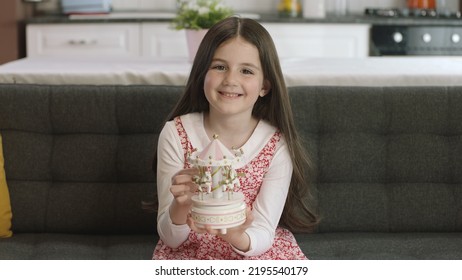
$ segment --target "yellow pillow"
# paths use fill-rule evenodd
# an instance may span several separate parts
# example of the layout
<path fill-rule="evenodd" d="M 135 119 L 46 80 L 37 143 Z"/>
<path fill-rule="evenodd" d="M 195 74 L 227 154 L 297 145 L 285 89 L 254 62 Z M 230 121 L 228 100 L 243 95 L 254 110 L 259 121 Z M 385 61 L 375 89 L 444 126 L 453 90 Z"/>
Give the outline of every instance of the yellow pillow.
<path fill-rule="evenodd" d="M 4 163 L 2 143 L 2 139 L 0 134 L 0 238 L 6 238 L 12 236 L 11 225 L 12 214 L 11 209 L 9 194 L 6 181 L 6 177 L 4 167 Z"/>

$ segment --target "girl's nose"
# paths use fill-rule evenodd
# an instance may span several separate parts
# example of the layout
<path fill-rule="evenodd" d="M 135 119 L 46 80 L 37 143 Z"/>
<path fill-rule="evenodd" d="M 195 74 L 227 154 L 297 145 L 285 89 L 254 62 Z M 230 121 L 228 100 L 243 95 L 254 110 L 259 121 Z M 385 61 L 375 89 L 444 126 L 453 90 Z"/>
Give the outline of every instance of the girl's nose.
<path fill-rule="evenodd" d="M 229 86 L 233 86 L 237 84 L 237 80 L 236 73 L 232 72 L 234 71 L 229 71 L 227 72 L 226 73 L 223 82 L 223 84 Z"/>

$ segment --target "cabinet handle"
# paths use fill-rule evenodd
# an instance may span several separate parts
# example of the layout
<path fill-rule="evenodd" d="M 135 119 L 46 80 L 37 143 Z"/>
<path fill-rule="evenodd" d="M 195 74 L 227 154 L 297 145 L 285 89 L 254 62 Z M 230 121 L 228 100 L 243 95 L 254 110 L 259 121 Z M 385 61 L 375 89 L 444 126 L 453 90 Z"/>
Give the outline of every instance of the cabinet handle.
<path fill-rule="evenodd" d="M 95 39 L 82 39 L 76 40 L 72 39 L 68 41 L 68 44 L 73 45 L 93 45 L 97 44 L 97 40 Z"/>

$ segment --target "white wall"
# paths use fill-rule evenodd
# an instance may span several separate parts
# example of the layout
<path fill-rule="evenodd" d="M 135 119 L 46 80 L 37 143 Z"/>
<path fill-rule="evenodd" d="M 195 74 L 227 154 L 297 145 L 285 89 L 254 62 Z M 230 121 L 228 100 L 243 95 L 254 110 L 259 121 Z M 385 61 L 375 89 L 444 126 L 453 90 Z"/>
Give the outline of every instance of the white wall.
<path fill-rule="evenodd" d="M 142 10 L 174 11 L 176 6 L 176 0 L 113 0 L 113 11 Z M 276 13 L 278 0 L 223 0 L 224 3 L 232 7 L 238 12 Z M 404 7 L 406 1 L 402 0 L 344 0 L 348 2 L 348 12 L 351 14 L 363 14 L 365 8 L 369 7 L 376 8 L 399 8 Z M 59 12 L 59 0 L 49 0 L 37 5 L 38 10 L 48 12 Z M 454 0 L 447 0 L 448 4 L 453 10 L 457 10 L 458 6 L 458 1 Z M 328 8 L 328 12 L 331 10 L 336 0 L 325 0 Z"/>

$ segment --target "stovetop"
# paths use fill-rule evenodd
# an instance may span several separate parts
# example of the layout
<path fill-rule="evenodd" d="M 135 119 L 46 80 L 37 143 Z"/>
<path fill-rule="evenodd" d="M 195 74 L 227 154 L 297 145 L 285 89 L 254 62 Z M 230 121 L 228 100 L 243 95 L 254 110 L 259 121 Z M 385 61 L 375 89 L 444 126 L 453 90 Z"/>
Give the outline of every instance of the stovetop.
<path fill-rule="evenodd" d="M 447 10 L 442 12 L 434 9 L 418 9 L 396 8 L 366 8 L 364 14 L 367 16 L 381 18 L 424 18 L 447 19 L 457 19 L 462 18 L 461 12 L 459 11 L 456 12 Z"/>

